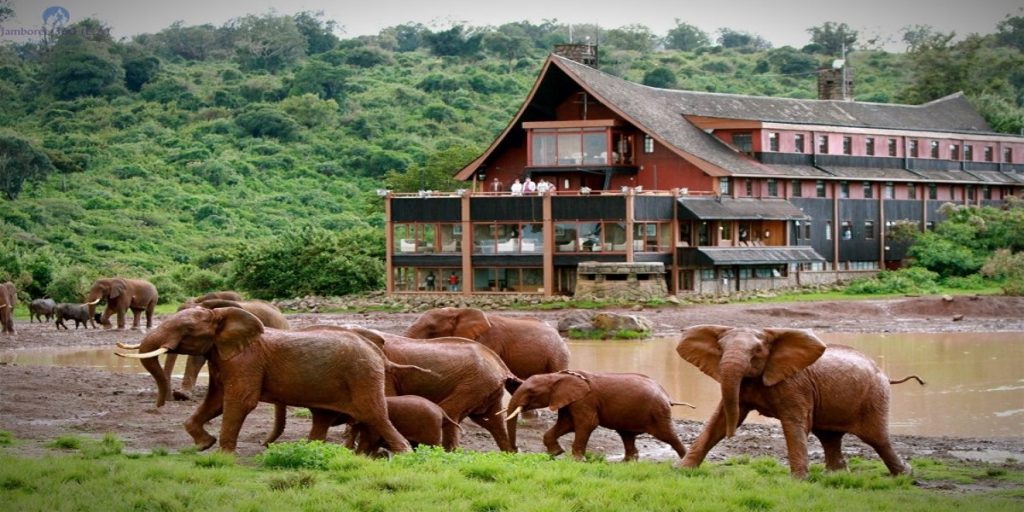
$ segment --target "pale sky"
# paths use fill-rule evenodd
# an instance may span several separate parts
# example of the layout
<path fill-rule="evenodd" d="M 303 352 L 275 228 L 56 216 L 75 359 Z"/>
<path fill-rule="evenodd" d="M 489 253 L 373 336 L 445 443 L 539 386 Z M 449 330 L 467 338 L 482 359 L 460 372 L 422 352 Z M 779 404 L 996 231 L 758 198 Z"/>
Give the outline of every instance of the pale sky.
<path fill-rule="evenodd" d="M 1024 16 L 1024 4 L 1019 0 L 863 0 L 856 1 L 812 0 L 639 0 L 626 2 L 553 0 L 519 0 L 495 2 L 480 0 L 376 0 L 364 1 L 292 0 L 176 0 L 155 2 L 142 0 L 12 0 L 16 16 L 3 24 L 6 32 L 0 40 L 25 40 L 29 35 L 10 35 L 11 29 L 40 27 L 42 11 L 54 5 L 68 9 L 72 23 L 87 17 L 96 17 L 111 26 L 116 37 L 157 32 L 179 19 L 187 25 L 210 23 L 218 26 L 233 18 L 247 14 L 262 14 L 272 10 L 279 14 L 292 14 L 303 11 L 322 11 L 342 28 L 341 38 L 376 34 L 384 28 L 409 22 L 421 23 L 435 30 L 448 28 L 455 22 L 475 26 L 499 25 L 506 22 L 527 20 L 533 23 L 554 19 L 561 23 L 591 23 L 609 29 L 632 24 L 645 25 L 660 37 L 675 25 L 676 18 L 701 28 L 714 38 L 716 29 L 724 27 L 759 34 L 777 47 L 787 45 L 799 48 L 809 42 L 808 28 L 830 21 L 845 23 L 859 32 L 861 43 L 878 35 L 893 41 L 885 48 L 901 52 L 905 47 L 900 41 L 903 26 L 920 24 L 930 25 L 943 32 L 955 31 L 959 35 L 994 32 L 996 23 L 1009 14 Z"/>

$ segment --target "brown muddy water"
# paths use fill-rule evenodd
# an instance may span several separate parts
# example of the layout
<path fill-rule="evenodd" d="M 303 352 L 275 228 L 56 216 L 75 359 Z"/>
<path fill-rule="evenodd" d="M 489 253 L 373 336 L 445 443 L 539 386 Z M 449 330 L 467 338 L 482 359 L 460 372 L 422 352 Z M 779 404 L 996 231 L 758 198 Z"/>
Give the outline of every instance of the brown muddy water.
<path fill-rule="evenodd" d="M 891 433 L 899 435 L 982 437 L 1007 437 L 1024 435 L 1024 332 L 994 333 L 862 334 L 818 333 L 825 342 L 851 345 L 872 357 L 891 378 L 898 379 L 914 373 L 929 383 L 923 388 L 913 381 L 893 386 L 890 417 Z M 570 341 L 573 368 L 594 371 L 643 373 L 660 382 L 674 399 L 695 404 L 697 409 L 673 407 L 676 418 L 704 421 L 711 415 L 720 398 L 718 384 L 675 354 L 676 338 L 659 338 L 646 341 Z M 84 348 L 28 349 L 0 352 L 0 362 L 30 365 L 85 366 L 120 372 L 145 373 L 138 361 L 115 357 L 111 349 Z M 747 422 L 776 422 L 752 413 Z M 182 356 L 175 373 L 179 375 L 185 366 Z"/>

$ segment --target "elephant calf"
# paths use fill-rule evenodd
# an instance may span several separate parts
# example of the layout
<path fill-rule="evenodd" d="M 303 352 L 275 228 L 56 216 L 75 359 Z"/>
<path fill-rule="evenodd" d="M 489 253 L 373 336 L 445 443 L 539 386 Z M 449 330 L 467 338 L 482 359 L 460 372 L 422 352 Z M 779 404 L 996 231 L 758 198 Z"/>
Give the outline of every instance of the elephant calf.
<path fill-rule="evenodd" d="M 76 331 L 80 324 L 88 328 L 91 322 L 93 328 L 96 328 L 95 322 L 92 321 L 92 317 L 89 313 L 88 304 L 59 303 L 55 308 L 56 314 L 56 326 L 58 330 L 62 327 L 68 329 L 64 322 L 65 319 L 75 321 Z"/>
<path fill-rule="evenodd" d="M 507 407 L 511 412 L 507 418 L 511 442 L 515 445 L 516 420 L 520 411 L 546 407 L 558 412 L 558 421 L 542 436 L 549 455 L 556 456 L 564 452 L 557 439 L 570 431 L 576 432 L 571 454 L 578 460 L 583 458 L 590 435 L 596 427 L 601 426 L 617 431 L 623 441 L 625 450 L 624 461 L 630 461 L 639 458 L 634 439 L 641 433 L 646 433 L 670 445 L 681 459 L 686 455 L 686 448 L 675 434 L 671 418 L 671 406 L 688 404 L 672 401 L 658 383 L 643 374 L 597 373 L 577 371 L 564 371 L 555 373 L 535 375 L 525 380 L 512 396 Z"/>
<path fill-rule="evenodd" d="M 441 407 L 427 399 L 416 395 L 386 396 L 389 419 L 402 436 L 407 439 L 413 448 L 419 445 L 444 446 L 445 440 L 455 438 L 457 430 L 462 427 L 447 415 Z M 370 455 L 377 453 L 384 445 L 381 436 L 368 425 L 361 423 L 353 423 L 351 433 L 358 453 Z"/>

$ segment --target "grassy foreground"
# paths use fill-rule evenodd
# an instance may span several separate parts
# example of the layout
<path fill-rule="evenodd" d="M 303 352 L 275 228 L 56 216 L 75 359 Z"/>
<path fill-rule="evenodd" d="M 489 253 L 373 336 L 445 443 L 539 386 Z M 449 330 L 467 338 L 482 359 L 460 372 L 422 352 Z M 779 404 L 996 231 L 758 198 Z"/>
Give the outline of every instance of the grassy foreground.
<path fill-rule="evenodd" d="M 879 462 L 852 460 L 849 473 L 827 474 L 817 465 L 806 482 L 790 479 L 787 467 L 770 458 L 734 458 L 724 463 L 707 464 L 696 470 L 675 470 L 670 463 L 608 463 L 597 459 L 582 463 L 534 454 L 468 453 L 423 449 L 387 460 L 373 460 L 353 455 L 339 445 L 301 442 L 277 444 L 253 459 L 238 459 L 220 454 L 166 453 L 123 454 L 119 440 L 109 435 L 100 442 L 71 436 L 50 443 L 53 455 L 37 458 L 16 457 L 0 449 L 0 510 L 162 510 L 233 510 L 501 511 L 506 510 L 594 511 L 721 510 L 929 510 L 1019 510 L 1024 502 L 1024 471 L 993 465 L 967 465 L 916 459 L 914 480 L 972 485 L 998 483 L 997 490 L 966 493 L 919 489 L 909 477 L 890 478 Z"/>

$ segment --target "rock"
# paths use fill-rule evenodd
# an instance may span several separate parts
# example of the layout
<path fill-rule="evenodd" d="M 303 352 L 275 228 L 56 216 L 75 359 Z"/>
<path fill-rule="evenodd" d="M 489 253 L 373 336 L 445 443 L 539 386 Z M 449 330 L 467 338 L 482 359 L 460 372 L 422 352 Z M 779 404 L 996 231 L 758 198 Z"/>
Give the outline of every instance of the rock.
<path fill-rule="evenodd" d="M 649 332 L 653 330 L 653 325 L 650 320 L 638 315 L 628 315 L 603 312 L 595 314 L 591 322 L 594 328 L 601 329 L 606 331 L 629 330 L 634 331 Z"/>
<path fill-rule="evenodd" d="M 675 305 L 679 305 L 681 304 L 681 300 L 675 295 L 670 295 L 664 300 L 668 303 L 674 304 Z"/>
<path fill-rule="evenodd" d="M 574 329 L 579 330 L 588 330 L 593 328 L 591 321 L 594 315 L 592 312 L 576 310 L 568 313 L 560 318 L 556 329 L 560 332 L 567 332 Z"/>
<path fill-rule="evenodd" d="M 962 321 L 964 317 L 964 315 L 962 314 L 957 314 L 952 317 L 952 321 Z"/>
<path fill-rule="evenodd" d="M 947 294 L 942 296 L 942 300 L 945 302 L 951 302 L 955 299 L 950 295 Z"/>

